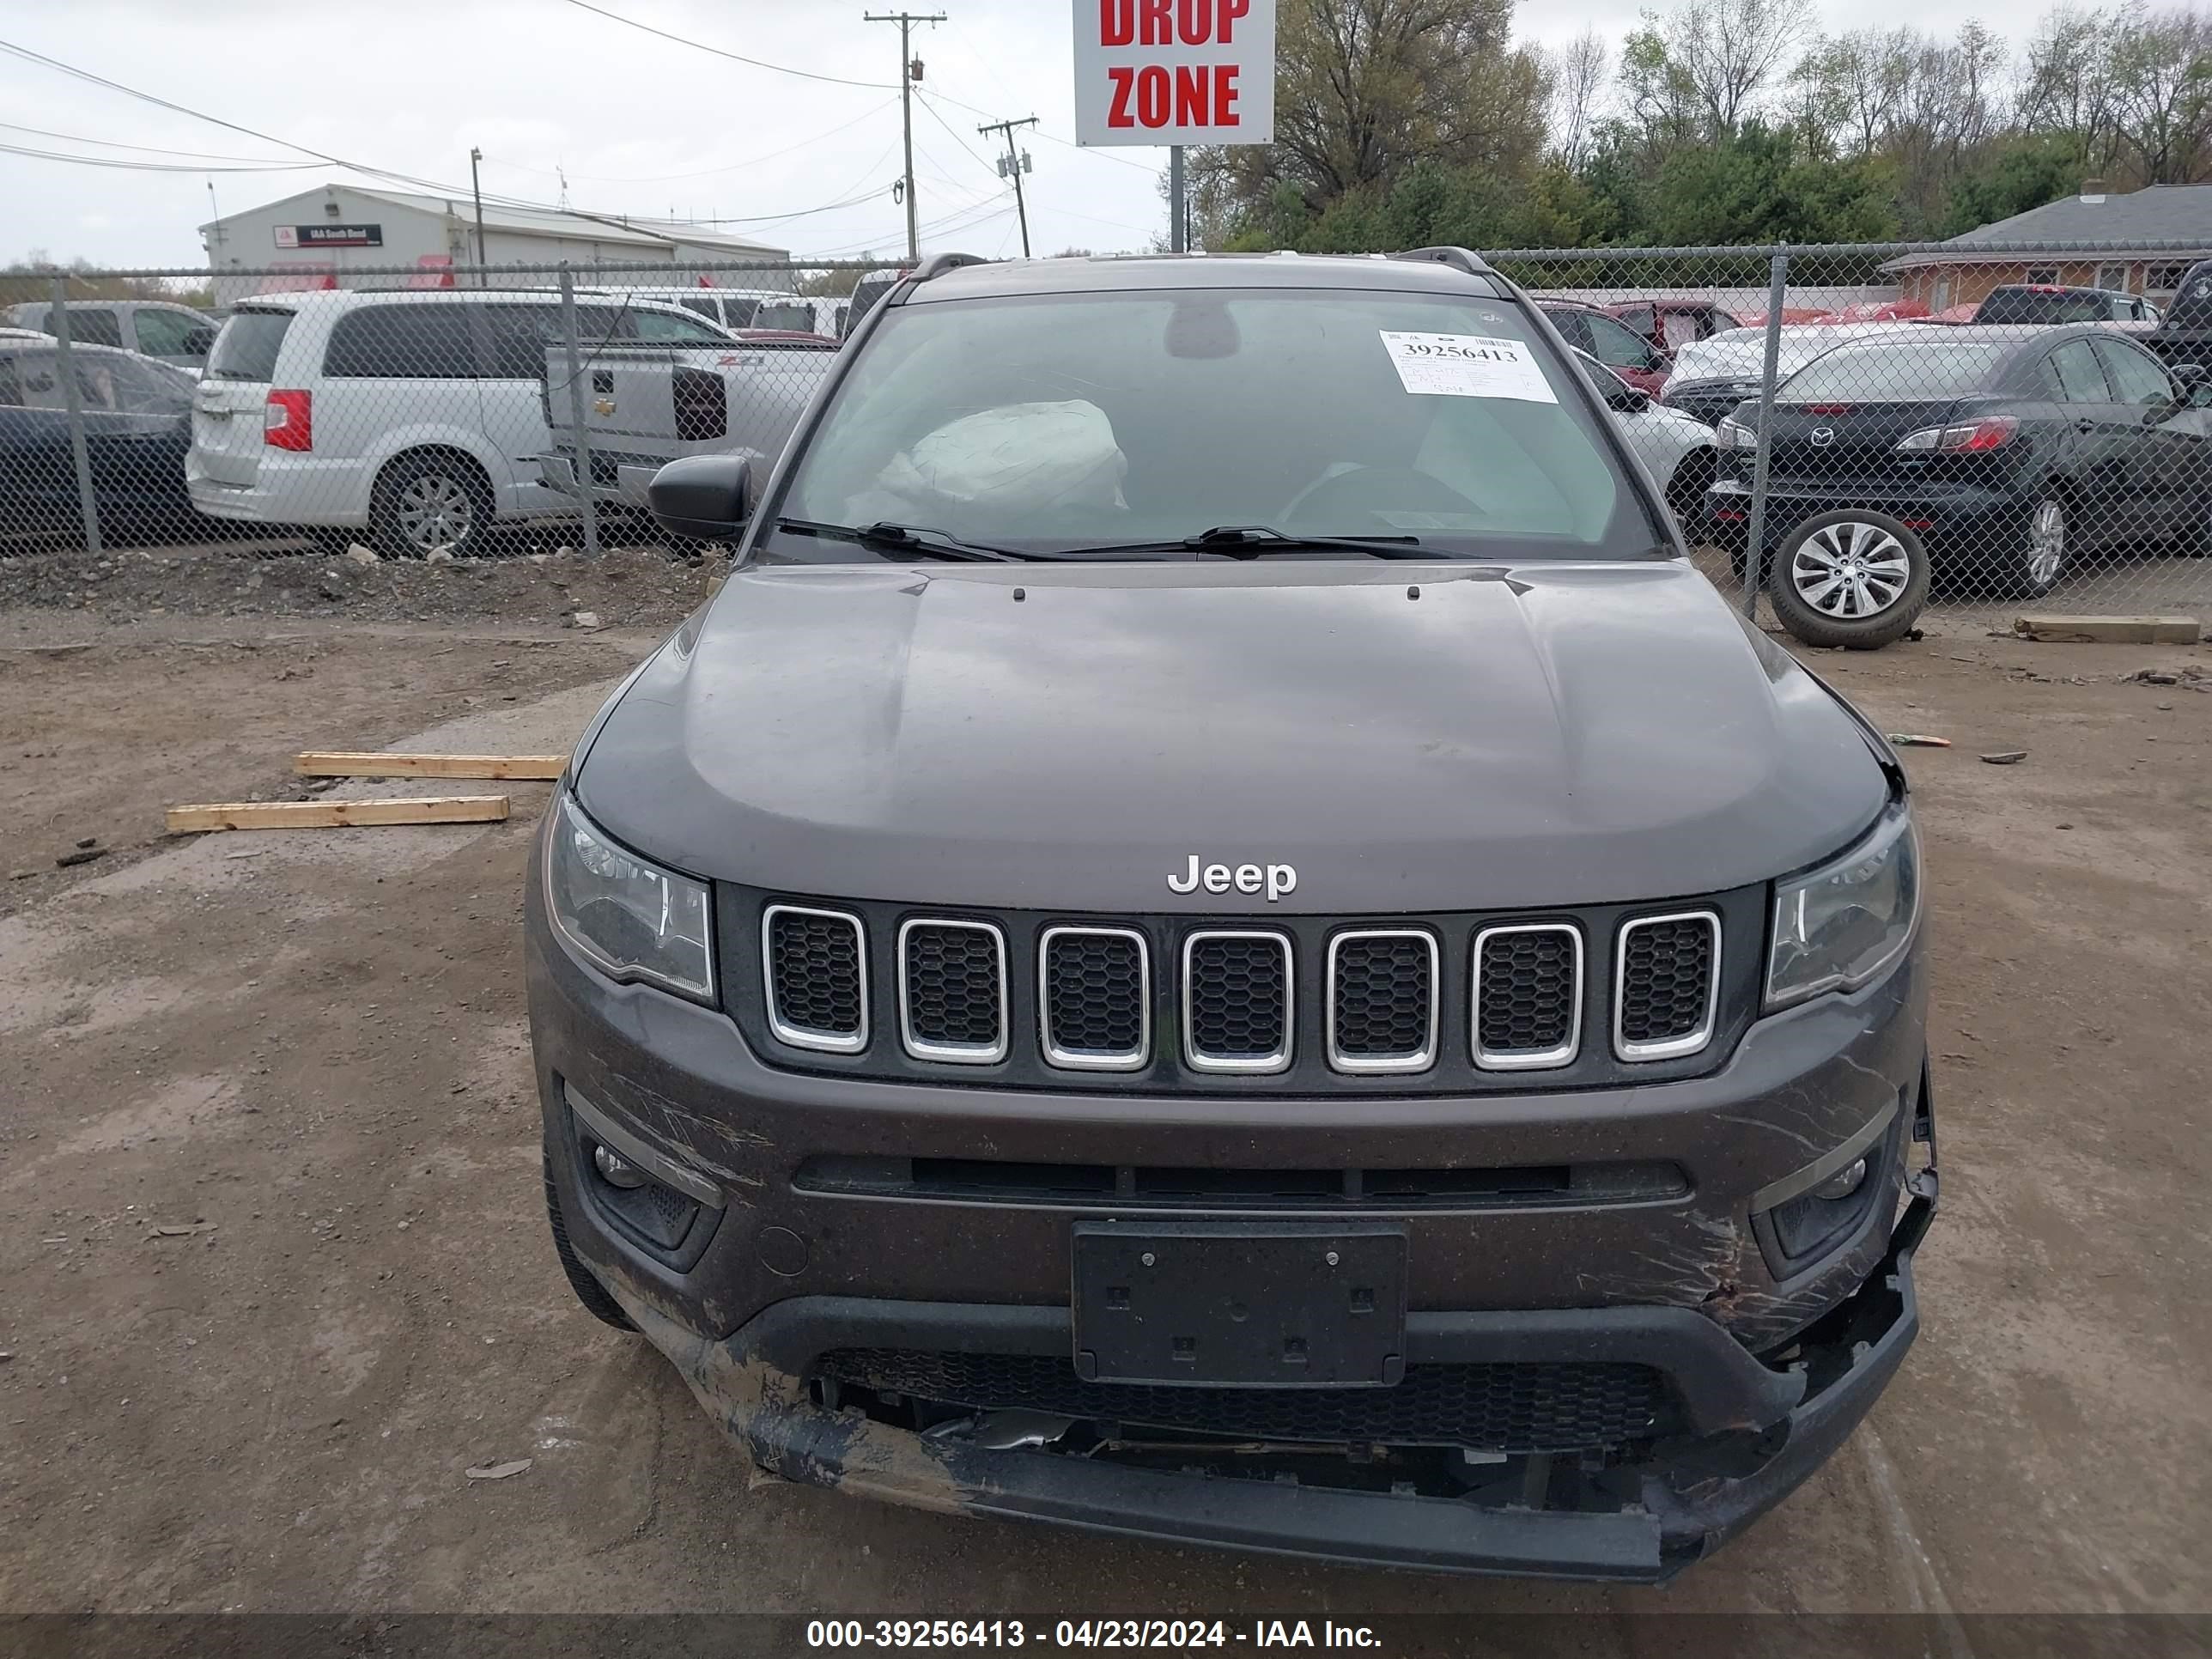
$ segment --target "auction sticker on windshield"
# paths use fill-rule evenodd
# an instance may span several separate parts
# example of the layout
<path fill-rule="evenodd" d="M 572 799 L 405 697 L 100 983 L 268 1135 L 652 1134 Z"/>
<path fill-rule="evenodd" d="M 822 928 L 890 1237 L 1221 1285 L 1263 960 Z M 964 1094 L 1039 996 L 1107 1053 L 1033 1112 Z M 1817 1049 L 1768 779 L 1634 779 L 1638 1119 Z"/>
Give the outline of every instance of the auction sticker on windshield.
<path fill-rule="evenodd" d="M 1411 394 L 1488 398 L 1555 404 L 1559 399 L 1524 342 L 1510 338 L 1466 335 L 1381 331 L 1380 336 L 1407 392 Z"/>

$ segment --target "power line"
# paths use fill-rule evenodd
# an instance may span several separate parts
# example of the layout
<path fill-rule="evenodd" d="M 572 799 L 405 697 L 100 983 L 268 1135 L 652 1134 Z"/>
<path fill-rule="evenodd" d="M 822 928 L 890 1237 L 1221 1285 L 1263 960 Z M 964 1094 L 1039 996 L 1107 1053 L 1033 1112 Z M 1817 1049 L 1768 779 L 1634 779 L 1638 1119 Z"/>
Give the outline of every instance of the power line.
<path fill-rule="evenodd" d="M 988 171 L 995 171 L 994 164 L 978 155 L 934 108 L 927 94 L 921 94 L 921 101 L 925 109 L 978 167 Z"/>
<path fill-rule="evenodd" d="M 886 100 L 858 117 L 779 149 L 736 163 L 696 171 L 665 175 L 592 175 L 568 173 L 565 176 L 592 183 L 628 184 L 676 182 L 714 176 L 763 164 L 836 136 L 871 119 L 890 108 L 895 100 Z M 489 163 L 546 177 L 561 177 L 562 173 L 487 157 Z"/>
<path fill-rule="evenodd" d="M 4 40 L 0 40 L 0 52 L 151 105 L 315 158 L 319 161 L 375 179 L 391 181 L 455 199 L 469 196 L 470 191 L 447 183 L 355 161 L 198 110 L 109 79 Z M 586 219 L 612 225 L 623 225 L 626 216 L 563 208 L 519 197 L 489 194 L 484 198 L 496 205 Z M 204 173 L 212 169 L 196 166 L 175 170 Z M 832 204 L 831 208 L 856 205 L 857 201 Z M 805 213 L 831 210 L 824 208 L 801 210 Z M 798 214 L 768 218 L 803 216 Z M 281 170 L 308 170 L 288 167 Z"/>
<path fill-rule="evenodd" d="M 175 148 L 140 145 L 33 127 L 0 121 L 0 129 L 73 143 L 89 144 L 98 148 L 137 151 L 144 154 L 161 155 L 174 160 L 191 158 L 202 161 L 282 165 L 275 158 L 237 156 Z"/>
<path fill-rule="evenodd" d="M 879 90 L 897 90 L 893 83 L 868 82 L 793 68 L 738 54 L 659 28 L 591 3 L 586 0 L 566 0 L 568 3 L 605 18 L 681 45 L 690 46 L 721 58 L 757 68 L 816 82 Z"/>
<path fill-rule="evenodd" d="M 313 170 L 323 165 L 318 162 L 245 166 L 169 163 L 113 157 L 94 157 L 0 143 L 0 154 L 115 170 L 202 175 L 212 173 L 239 173 Z"/>

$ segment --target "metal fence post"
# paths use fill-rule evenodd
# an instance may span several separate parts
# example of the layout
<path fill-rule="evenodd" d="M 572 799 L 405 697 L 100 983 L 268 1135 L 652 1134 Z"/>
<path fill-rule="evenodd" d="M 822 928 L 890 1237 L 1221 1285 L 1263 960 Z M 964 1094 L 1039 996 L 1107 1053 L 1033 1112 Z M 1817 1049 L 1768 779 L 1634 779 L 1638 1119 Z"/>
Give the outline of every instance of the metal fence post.
<path fill-rule="evenodd" d="M 592 491 L 592 472 L 586 417 L 586 402 L 583 381 L 573 271 L 568 261 L 562 261 L 560 269 L 561 308 L 568 385 L 569 408 L 574 441 L 574 472 L 580 493 L 585 555 L 596 558 L 600 551 Z"/>
<path fill-rule="evenodd" d="M 1785 244 L 1772 256 L 1765 334 L 1765 352 L 1757 428 L 1752 497 L 1747 515 L 1744 597 L 1746 618 L 1755 623 L 1758 597 L 1765 567 L 1764 535 L 1771 447 L 1771 424 L 1777 385 L 1783 313 L 1790 258 Z"/>
<path fill-rule="evenodd" d="M 87 552 L 100 555 L 103 546 L 85 429 L 81 390 L 74 371 L 71 331 L 67 301 L 66 278 L 57 276 L 52 283 L 52 328 L 57 344 L 57 372 L 62 388 Z"/>

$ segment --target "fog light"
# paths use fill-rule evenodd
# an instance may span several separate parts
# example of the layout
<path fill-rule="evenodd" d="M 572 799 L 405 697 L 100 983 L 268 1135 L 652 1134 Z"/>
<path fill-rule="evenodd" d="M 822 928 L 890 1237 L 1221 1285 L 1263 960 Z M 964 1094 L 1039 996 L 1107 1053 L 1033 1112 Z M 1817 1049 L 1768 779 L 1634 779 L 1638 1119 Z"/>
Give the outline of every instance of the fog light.
<path fill-rule="evenodd" d="M 645 1174 L 603 1144 L 594 1148 L 593 1163 L 599 1175 L 611 1185 L 621 1189 L 630 1190 L 644 1186 L 647 1178 Z M 1858 1170 L 1863 1174 L 1863 1161 Z"/>
<path fill-rule="evenodd" d="M 1857 1190 L 1865 1179 L 1868 1169 L 1867 1158 L 1861 1157 L 1813 1188 L 1810 1194 L 1824 1200 L 1834 1201 L 1847 1198 Z"/>

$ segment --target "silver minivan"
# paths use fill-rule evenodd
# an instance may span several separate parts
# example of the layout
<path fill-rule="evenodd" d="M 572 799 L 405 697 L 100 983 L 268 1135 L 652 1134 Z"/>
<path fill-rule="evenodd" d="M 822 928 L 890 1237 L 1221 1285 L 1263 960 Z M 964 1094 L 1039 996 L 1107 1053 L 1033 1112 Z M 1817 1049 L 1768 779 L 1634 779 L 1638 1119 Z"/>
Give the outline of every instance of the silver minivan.
<path fill-rule="evenodd" d="M 576 506 L 546 487 L 535 459 L 550 444 L 540 393 L 547 348 L 562 340 L 560 301 L 542 290 L 332 291 L 266 295 L 240 303 L 217 337 L 195 398 L 186 475 L 192 503 L 208 516 L 238 522 L 362 535 L 393 558 L 477 553 L 494 522 L 574 514 Z M 728 347 L 730 335 L 689 311 L 647 301 L 594 295 L 576 301 L 578 326 L 586 350 L 611 341 Z"/>

